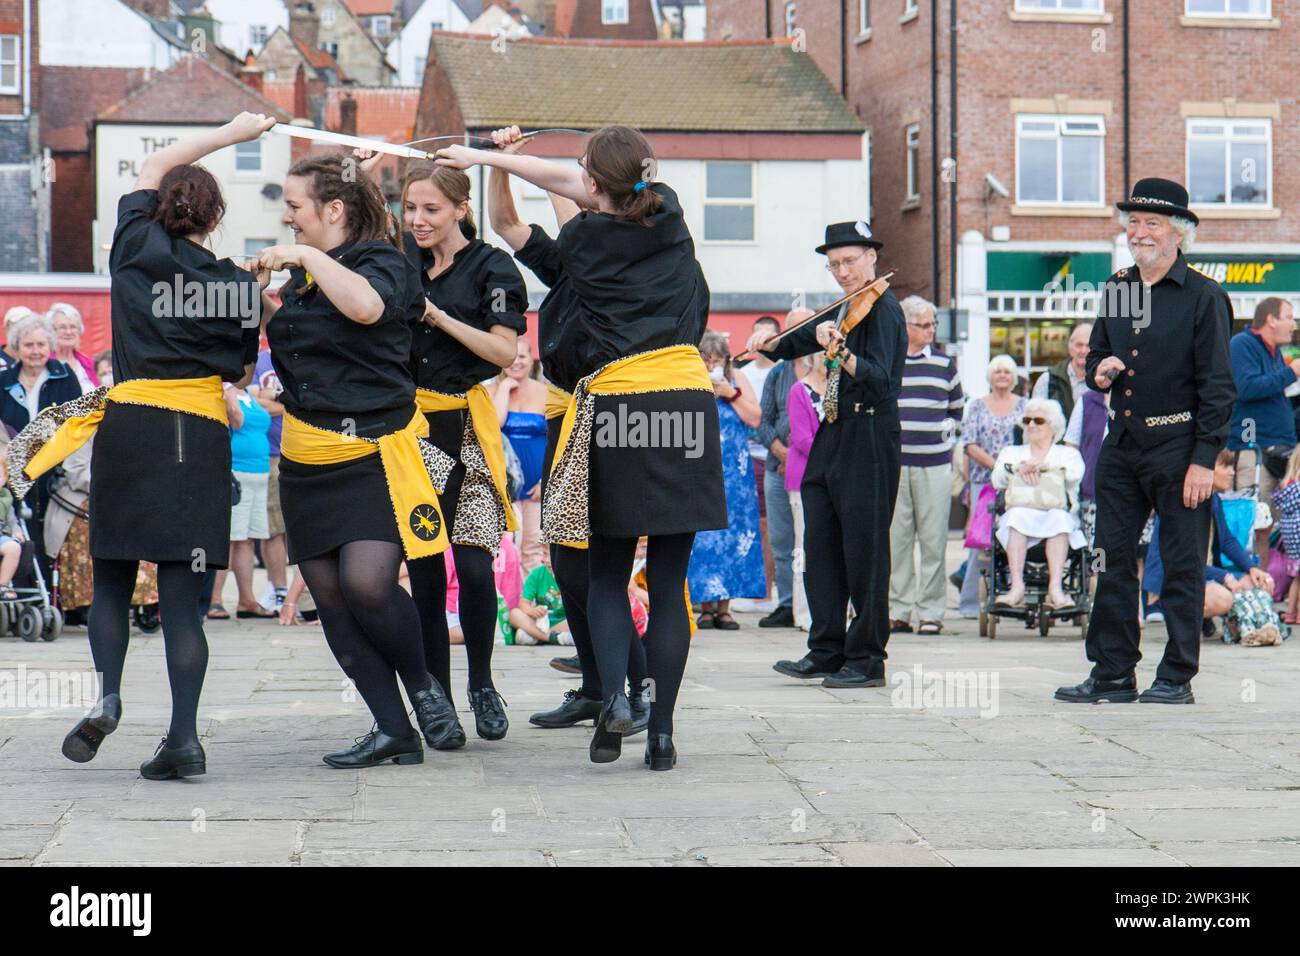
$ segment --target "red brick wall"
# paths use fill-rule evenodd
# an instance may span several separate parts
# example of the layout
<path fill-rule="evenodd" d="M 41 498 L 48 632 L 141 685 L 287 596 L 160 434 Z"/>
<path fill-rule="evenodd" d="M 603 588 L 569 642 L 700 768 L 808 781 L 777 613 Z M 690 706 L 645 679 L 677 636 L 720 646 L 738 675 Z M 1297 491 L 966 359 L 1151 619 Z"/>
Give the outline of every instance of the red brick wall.
<path fill-rule="evenodd" d="M 578 0 L 568 36 L 576 38 L 586 38 L 620 40 L 653 40 L 659 38 L 650 0 L 628 0 L 628 22 L 624 24 L 602 24 L 602 0 Z"/>
<path fill-rule="evenodd" d="M 17 36 L 18 40 L 20 61 L 19 65 L 20 85 L 27 82 L 27 64 L 23 61 L 25 54 L 22 49 L 23 27 L 23 0 L 0 0 L 0 34 Z M 0 95 L 0 115 L 20 115 L 23 111 L 23 96 L 21 91 L 15 95 Z M 38 17 L 38 3 L 32 2 L 31 7 L 32 30 L 30 40 L 33 59 L 37 55 L 38 45 L 38 34 L 36 29 Z M 30 102 L 34 104 L 39 102 L 38 76 L 39 68 L 32 70 L 31 83 L 32 87 Z"/>
<path fill-rule="evenodd" d="M 50 269 L 55 272 L 94 272 L 91 224 L 95 217 L 95 181 L 90 152 L 54 154 L 55 180 L 51 185 Z"/>

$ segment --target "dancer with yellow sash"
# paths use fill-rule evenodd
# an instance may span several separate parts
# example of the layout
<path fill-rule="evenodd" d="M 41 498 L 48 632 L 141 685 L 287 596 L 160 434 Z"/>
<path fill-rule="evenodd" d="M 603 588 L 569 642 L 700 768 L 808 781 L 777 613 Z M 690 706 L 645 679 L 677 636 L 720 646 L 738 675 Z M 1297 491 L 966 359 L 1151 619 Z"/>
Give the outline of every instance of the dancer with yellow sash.
<path fill-rule="evenodd" d="M 205 774 L 206 760 L 195 721 L 209 653 L 197 610 L 206 567 L 225 567 L 229 550 L 232 457 L 221 382 L 248 383 L 256 360 L 260 301 L 256 279 L 228 259 L 218 259 L 204 245 L 226 210 L 220 187 L 209 171 L 193 164 L 211 152 L 260 137 L 276 120 L 245 112 L 221 128 L 190 136 L 149 155 L 131 192 L 120 198 L 110 255 L 113 373 L 117 384 L 43 411 L 12 441 L 7 454 L 9 480 L 20 497 L 33 483 L 93 437 L 95 444 L 89 503 L 94 589 L 88 624 L 90 649 L 103 681 L 100 704 L 64 740 L 62 751 L 71 761 L 89 762 L 122 719 L 121 682 L 128 641 L 131 598 L 140 560 L 156 562 L 172 708 L 171 726 L 154 756 L 140 767 L 142 776 L 152 781 Z"/>
<path fill-rule="evenodd" d="M 645 760 L 652 769 L 667 770 L 674 766 L 673 713 L 689 647 L 689 613 L 682 596 L 694 532 L 725 527 L 728 521 L 722 480 L 718 418 L 711 385 L 696 346 L 707 324 L 709 295 L 675 192 L 654 179 L 654 154 L 639 131 L 617 126 L 603 128 L 589 136 L 579 169 L 529 156 L 455 146 L 437 151 L 438 163 L 461 169 L 480 163 L 501 169 L 585 207 L 565 224 L 558 237 L 561 266 L 573 285 L 573 313 L 558 336 L 557 350 L 572 356 L 579 376 L 557 443 L 557 451 L 543 499 L 543 537 L 550 542 L 587 543 L 590 581 L 588 617 L 604 698 L 589 750 L 593 762 L 610 762 L 620 756 L 622 736 L 634 723 L 624 692 L 630 643 L 637 638 L 626 595 L 639 535 L 648 535 L 647 566 L 650 615 L 645 641 L 652 701 Z"/>
<path fill-rule="evenodd" d="M 406 251 L 418 274 L 426 301 L 423 321 L 413 331 L 410 360 L 417 389 L 416 401 L 427 420 L 432 444 L 457 462 L 440 497 L 451 543 L 459 589 L 459 612 L 468 666 L 468 696 L 479 738 L 499 741 L 509 730 L 504 702 L 494 687 L 491 668 L 497 609 L 493 562 L 503 534 L 518 527 L 506 485 L 506 464 L 498 416 L 491 396 L 482 384 L 515 360 L 517 336 L 526 330 L 527 296 L 522 278 L 508 254 L 478 239 L 469 203 L 470 180 L 463 173 L 420 162 L 408 168 L 402 192 Z M 446 613 L 446 566 L 440 559 L 408 561 L 412 590 L 421 618 L 428 669 L 450 694 L 450 649 Z"/>
<path fill-rule="evenodd" d="M 290 561 L 297 564 L 316 603 L 329 647 L 373 714 L 377 726 L 352 747 L 323 756 L 328 765 L 346 770 L 383 763 L 413 764 L 423 762 L 422 732 L 430 746 L 442 746 L 460 730 L 446 697 L 427 674 L 415 605 L 397 581 L 401 561 L 429 558 L 438 562 L 449 542 L 434 483 L 444 481 L 451 464 L 425 441 L 427 424 L 415 405 L 415 387 L 409 371 L 410 327 L 424 309 L 418 280 L 399 248 L 379 187 L 340 154 L 303 158 L 290 169 L 284 185 L 285 222 L 299 242 L 264 249 L 255 265 L 264 283 L 272 270 L 289 269 L 278 309 L 267 299 L 267 335 L 285 406 L 280 482 Z M 412 729 L 398 685 L 399 679 L 412 703 L 420 733 Z"/>
<path fill-rule="evenodd" d="M 524 224 L 518 216 L 507 172 L 493 167 L 489 177 L 488 209 L 493 230 L 515 251 L 515 257 L 550 288 L 538 309 L 538 340 L 540 357 L 548 384 L 545 410 L 547 437 L 542 474 L 543 491 L 552 466 L 564 416 L 583 370 L 573 364 L 576 357 L 557 348 L 565 322 L 575 315 L 573 284 L 564 273 L 558 243 L 538 224 Z M 555 658 L 551 665 L 564 671 L 581 673 L 580 687 L 566 691 L 557 708 L 532 714 L 528 722 L 541 728 L 560 729 L 599 719 L 604 696 L 587 617 L 589 574 L 587 549 L 552 544 L 548 545 L 553 573 L 560 590 L 576 654 L 576 669 L 572 658 Z M 646 730 L 650 711 L 644 643 L 639 637 L 630 643 L 627 671 L 628 697 L 633 723 L 626 737 Z M 548 193 L 560 228 L 580 210 L 572 200 Z M 521 132 L 515 128 L 493 134 L 498 146 L 510 154 L 519 150 Z"/>

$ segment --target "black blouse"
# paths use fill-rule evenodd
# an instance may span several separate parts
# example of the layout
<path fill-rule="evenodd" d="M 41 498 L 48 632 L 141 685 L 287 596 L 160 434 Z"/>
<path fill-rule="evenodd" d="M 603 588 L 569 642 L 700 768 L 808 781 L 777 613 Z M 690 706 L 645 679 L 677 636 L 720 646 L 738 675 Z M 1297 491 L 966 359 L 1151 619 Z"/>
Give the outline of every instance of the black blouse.
<path fill-rule="evenodd" d="M 306 271 L 299 266 L 290 270 L 290 278 L 281 291 L 281 306 L 266 328 L 273 363 L 283 388 L 282 398 L 290 412 L 300 416 L 314 412 L 347 414 L 412 405 L 415 389 L 409 372 L 410 326 L 424 311 L 417 278 L 403 253 L 385 241 L 349 242 L 327 253 L 332 259 L 365 278 L 386 305 L 380 320 L 368 326 L 347 318 L 316 285 L 306 286 Z"/>
<path fill-rule="evenodd" d="M 575 321 L 566 322 L 557 347 L 572 355 L 584 375 L 610 362 L 634 353 L 684 344 L 697 345 L 708 324 L 709 291 L 675 192 L 663 183 L 652 183 L 649 187 L 664 199 L 659 210 L 651 216 L 649 227 L 622 217 L 591 211 L 580 212 L 567 222 L 557 238 L 563 268 L 574 284 L 577 305 Z"/>
<path fill-rule="evenodd" d="M 433 262 L 432 251 L 419 248 L 408 232 L 404 237 L 408 258 L 418 271 L 424 294 L 432 303 L 453 317 L 479 330 L 488 331 L 494 326 L 505 326 L 522 335 L 526 330 L 527 293 L 521 274 L 508 254 L 476 238 L 454 255 L 450 265 L 435 278 L 429 278 L 428 271 Z M 478 356 L 448 333 L 420 321 L 417 314 L 410 357 L 412 375 L 419 387 L 446 393 L 459 393 L 499 373 L 502 368 Z"/>
<path fill-rule="evenodd" d="M 218 374 L 225 381 L 237 381 L 257 358 L 261 311 L 260 290 L 254 275 L 186 238 L 172 236 L 153 218 L 158 206 L 157 190 L 138 190 L 121 197 L 110 255 L 113 380 L 203 378 Z"/>
<path fill-rule="evenodd" d="M 564 272 L 558 243 L 536 224 L 532 224 L 530 238 L 515 254 L 516 258 L 533 272 L 549 289 L 539 308 L 538 338 L 541 363 L 547 380 L 563 390 L 572 392 L 583 373 L 580 364 L 573 355 L 560 349 L 561 337 L 566 321 L 572 318 L 576 305 L 575 292 L 572 283 Z"/>

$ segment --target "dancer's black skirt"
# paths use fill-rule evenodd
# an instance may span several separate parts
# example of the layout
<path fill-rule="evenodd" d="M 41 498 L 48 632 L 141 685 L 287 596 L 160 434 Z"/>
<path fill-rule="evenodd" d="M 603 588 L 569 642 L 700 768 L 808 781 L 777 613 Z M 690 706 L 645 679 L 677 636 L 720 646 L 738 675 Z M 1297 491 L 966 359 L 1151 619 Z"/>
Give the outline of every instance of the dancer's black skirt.
<path fill-rule="evenodd" d="M 94 440 L 90 496 L 90 551 L 93 558 L 195 563 L 212 568 L 227 568 L 230 542 L 231 484 L 231 448 L 228 428 L 213 419 L 165 409 L 109 401 Z"/>

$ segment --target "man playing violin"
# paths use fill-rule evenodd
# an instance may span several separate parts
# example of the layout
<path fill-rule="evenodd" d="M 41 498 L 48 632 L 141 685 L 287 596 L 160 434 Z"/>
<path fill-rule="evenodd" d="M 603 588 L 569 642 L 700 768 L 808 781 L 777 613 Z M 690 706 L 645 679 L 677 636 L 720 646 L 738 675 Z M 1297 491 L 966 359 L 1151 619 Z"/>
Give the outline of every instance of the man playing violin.
<path fill-rule="evenodd" d="M 849 298 L 841 307 L 778 336 L 766 329 L 755 332 L 747 346 L 772 358 L 789 359 L 831 351 L 823 421 L 811 448 L 801 489 L 805 521 L 805 541 L 797 542 L 795 570 L 803 572 L 811 619 L 808 654 L 798 661 L 779 661 L 773 669 L 799 679 L 821 679 L 825 687 L 883 687 L 888 627 L 888 592 L 890 573 L 890 526 L 900 479 L 900 425 L 898 404 L 907 346 L 904 318 L 897 299 L 884 282 L 874 284 L 879 243 L 865 221 L 829 224 L 817 252 L 827 257 L 826 267 Z M 805 309 L 790 314 L 788 326 L 810 316 Z M 850 600 L 857 615 L 846 628 L 846 614 Z"/>

